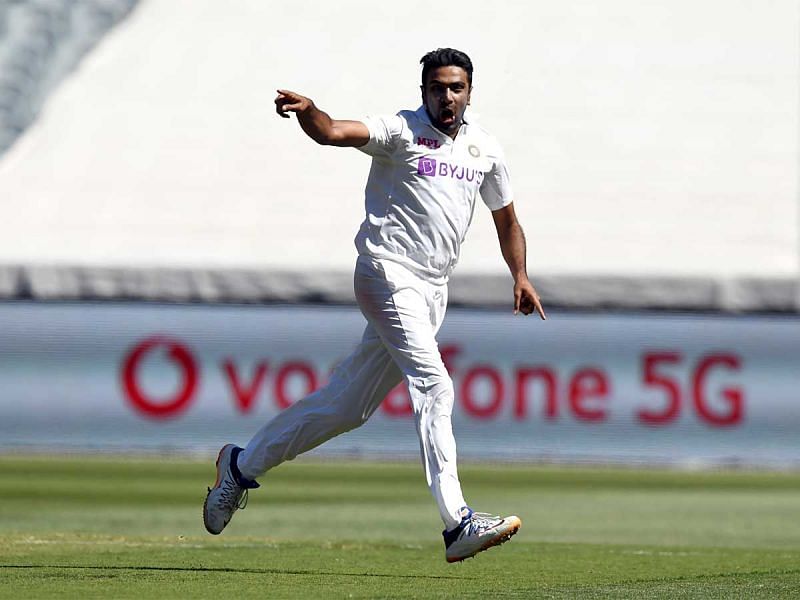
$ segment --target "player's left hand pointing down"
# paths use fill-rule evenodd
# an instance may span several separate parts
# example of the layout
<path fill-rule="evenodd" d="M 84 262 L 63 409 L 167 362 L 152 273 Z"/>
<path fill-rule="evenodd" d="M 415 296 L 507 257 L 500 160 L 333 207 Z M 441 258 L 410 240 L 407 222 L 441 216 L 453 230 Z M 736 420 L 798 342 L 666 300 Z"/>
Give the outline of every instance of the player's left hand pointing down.
<path fill-rule="evenodd" d="M 536 311 L 542 320 L 546 320 L 546 316 L 538 294 L 529 280 L 523 279 L 515 283 L 514 290 L 514 315 L 521 311 L 523 315 L 528 315 Z"/>

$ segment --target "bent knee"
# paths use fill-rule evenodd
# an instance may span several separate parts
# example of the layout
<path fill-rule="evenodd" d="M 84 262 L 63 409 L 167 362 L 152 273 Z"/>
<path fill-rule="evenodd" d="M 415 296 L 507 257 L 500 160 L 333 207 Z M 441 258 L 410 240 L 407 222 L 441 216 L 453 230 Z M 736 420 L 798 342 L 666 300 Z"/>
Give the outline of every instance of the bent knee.
<path fill-rule="evenodd" d="M 454 386 L 451 378 L 446 373 L 440 376 L 419 378 L 409 378 L 409 388 L 415 412 L 424 412 L 432 416 L 441 414 L 448 415 L 452 412 L 454 401 Z"/>

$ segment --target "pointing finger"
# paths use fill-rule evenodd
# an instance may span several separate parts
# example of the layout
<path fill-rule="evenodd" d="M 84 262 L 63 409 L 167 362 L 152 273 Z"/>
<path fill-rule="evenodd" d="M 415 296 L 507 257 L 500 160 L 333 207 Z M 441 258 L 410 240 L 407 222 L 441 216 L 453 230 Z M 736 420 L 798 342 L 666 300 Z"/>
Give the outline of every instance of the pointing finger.
<path fill-rule="evenodd" d="M 539 295 L 535 296 L 534 297 L 534 304 L 537 312 L 542 320 L 546 320 L 547 318 L 538 296 Z"/>

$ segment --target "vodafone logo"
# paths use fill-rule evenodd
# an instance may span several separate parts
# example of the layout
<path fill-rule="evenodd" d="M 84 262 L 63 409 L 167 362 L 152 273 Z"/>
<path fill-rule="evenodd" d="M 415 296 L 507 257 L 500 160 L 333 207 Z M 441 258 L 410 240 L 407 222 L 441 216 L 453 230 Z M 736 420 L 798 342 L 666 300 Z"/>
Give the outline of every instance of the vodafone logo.
<path fill-rule="evenodd" d="M 688 356 L 678 350 L 645 350 L 629 371 L 639 381 L 617 382 L 621 372 L 601 363 L 574 365 L 567 369 L 557 364 L 518 364 L 505 368 L 493 361 L 465 363 L 460 344 L 440 345 L 442 359 L 454 382 L 456 408 L 469 418 L 480 421 L 508 418 L 517 421 L 541 420 L 555 423 L 562 420 L 601 424 L 610 420 L 620 409 L 630 411 L 635 422 L 645 427 L 665 427 L 689 418 L 711 427 L 741 426 L 745 418 L 746 392 L 736 381 L 743 371 L 743 360 L 734 352 L 712 352 L 704 355 Z M 152 335 L 141 340 L 122 357 L 120 374 L 125 400 L 134 412 L 148 419 L 164 420 L 183 416 L 197 398 L 201 366 L 188 346 L 176 338 L 166 335 Z M 227 392 L 217 398 L 227 399 L 234 412 L 243 415 L 253 414 L 261 406 L 278 413 L 324 385 L 327 378 L 325 367 L 307 356 L 287 357 L 275 362 L 263 357 L 252 358 L 230 356 L 206 361 L 204 368 L 211 390 L 223 383 Z M 407 388 L 401 383 L 388 393 L 381 405 L 381 412 L 388 418 L 412 418 L 413 410 Z M 634 385 L 635 401 L 621 402 L 616 390 Z"/>
<path fill-rule="evenodd" d="M 198 384 L 199 374 L 196 362 L 188 348 L 178 340 L 167 336 L 152 336 L 138 343 L 125 357 L 122 364 L 122 383 L 127 400 L 138 413 L 157 419 L 164 419 L 177 416 L 187 409 L 192 400 Z M 141 366 L 146 356 L 157 351 L 162 351 L 178 372 L 181 382 L 174 394 L 165 398 L 156 398 L 149 396 L 141 387 Z"/>

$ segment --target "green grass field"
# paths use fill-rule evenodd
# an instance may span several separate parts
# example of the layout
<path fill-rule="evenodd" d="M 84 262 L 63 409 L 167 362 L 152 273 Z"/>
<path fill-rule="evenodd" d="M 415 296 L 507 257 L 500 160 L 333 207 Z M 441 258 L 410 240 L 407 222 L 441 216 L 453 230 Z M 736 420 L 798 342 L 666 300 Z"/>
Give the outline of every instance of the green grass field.
<path fill-rule="evenodd" d="M 221 537 L 205 534 L 200 511 L 207 486 L 215 475 L 210 461 L 0 456 L 0 597 L 92 597 L 449 598 L 591 598 L 800 597 L 800 473 L 716 473 L 512 466 L 462 466 L 462 482 L 470 503 L 478 510 L 517 514 L 524 520 L 521 532 L 508 543 L 454 566 L 445 563 L 438 516 L 418 465 L 297 461 L 273 470 Z"/>

